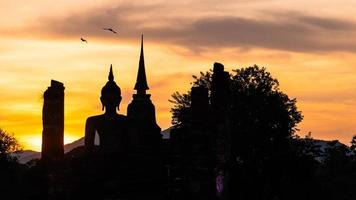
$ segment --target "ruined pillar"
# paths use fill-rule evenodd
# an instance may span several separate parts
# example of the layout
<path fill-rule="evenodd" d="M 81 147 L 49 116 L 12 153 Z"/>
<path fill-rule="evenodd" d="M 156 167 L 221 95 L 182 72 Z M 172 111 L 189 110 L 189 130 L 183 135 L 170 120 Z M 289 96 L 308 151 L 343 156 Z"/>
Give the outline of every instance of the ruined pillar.
<path fill-rule="evenodd" d="M 190 182 L 188 183 L 190 186 L 190 191 L 192 194 L 192 199 L 198 198 L 199 199 L 214 199 L 215 177 L 215 158 L 213 150 L 215 146 L 214 133 L 211 129 L 211 118 L 210 120 L 211 111 L 209 103 L 209 98 L 208 89 L 202 86 L 191 87 L 191 121 L 192 125 L 189 131 L 189 142 L 185 144 L 183 148 L 186 148 L 188 144 L 191 144 L 191 150 L 190 154 L 191 160 L 189 163 L 191 169 L 190 174 L 188 174 Z"/>
<path fill-rule="evenodd" d="M 53 80 L 51 80 L 51 85 L 44 93 L 44 101 L 42 113 L 43 130 L 42 133 L 42 146 L 41 157 L 42 161 L 47 162 L 51 162 L 59 160 L 63 157 L 64 153 L 64 88 L 63 83 Z"/>
<path fill-rule="evenodd" d="M 230 78 L 228 72 L 224 71 L 224 66 L 219 63 L 214 63 L 212 82 L 211 101 L 213 117 L 213 123 L 215 127 L 213 127 L 215 134 L 216 148 L 215 146 L 216 156 L 216 191 L 218 196 L 222 199 L 227 199 L 228 189 L 227 185 L 229 177 L 228 172 L 229 166 L 230 152 L 231 146 L 230 142 L 229 120 L 228 116 L 229 104 L 229 84 Z"/>
<path fill-rule="evenodd" d="M 192 119 L 192 123 L 194 127 L 206 127 L 207 119 L 208 121 L 209 108 L 209 104 L 208 89 L 201 86 L 191 87 L 191 99 Z"/>

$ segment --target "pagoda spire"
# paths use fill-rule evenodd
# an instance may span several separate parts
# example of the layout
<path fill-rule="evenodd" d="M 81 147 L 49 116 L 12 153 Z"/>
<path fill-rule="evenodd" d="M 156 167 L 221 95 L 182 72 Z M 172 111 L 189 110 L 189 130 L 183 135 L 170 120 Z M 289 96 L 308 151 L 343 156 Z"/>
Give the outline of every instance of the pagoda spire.
<path fill-rule="evenodd" d="M 134 89 L 137 90 L 137 94 L 146 94 L 146 90 L 150 89 L 149 88 L 147 82 L 145 70 L 144 56 L 143 47 L 143 35 L 141 35 L 141 48 L 139 64 L 138 72 L 137 77 L 136 83 Z"/>
<path fill-rule="evenodd" d="M 108 80 L 111 81 L 115 80 L 114 79 L 114 77 L 112 69 L 112 63 L 110 66 L 110 71 L 108 76 Z"/>

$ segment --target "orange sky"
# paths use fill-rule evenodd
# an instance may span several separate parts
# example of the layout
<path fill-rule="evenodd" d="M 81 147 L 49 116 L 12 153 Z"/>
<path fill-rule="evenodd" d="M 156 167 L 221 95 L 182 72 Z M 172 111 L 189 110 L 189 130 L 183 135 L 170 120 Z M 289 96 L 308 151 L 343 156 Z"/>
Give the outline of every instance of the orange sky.
<path fill-rule="evenodd" d="M 189 0 L 177 2 L 154 1 L 80 0 L 76 1 L 64 0 L 55 2 L 47 0 L 0 0 L 0 92 L 1 96 L 0 113 L 0 127 L 15 134 L 26 149 L 40 150 L 41 128 L 42 93 L 49 86 L 51 78 L 65 83 L 65 142 L 69 142 L 83 136 L 85 119 L 89 116 L 101 113 L 99 97 L 101 87 L 106 83 L 109 66 L 113 63 L 115 79 L 123 91 L 123 101 L 120 111 L 125 114 L 127 105 L 131 100 L 138 65 L 140 34 L 145 34 L 145 50 L 146 70 L 153 101 L 156 106 L 158 122 L 162 129 L 169 127 L 171 118 L 169 111 L 172 105 L 167 101 L 174 91 L 185 92 L 190 87 L 191 75 L 210 69 L 215 61 L 222 62 L 228 70 L 255 64 L 266 67 L 280 82 L 282 90 L 298 100 L 298 108 L 303 112 L 304 120 L 300 125 L 300 135 L 305 136 L 310 130 L 314 138 L 337 139 L 347 144 L 356 132 L 356 18 L 356 2 L 352 0 L 344 0 L 329 2 L 322 0 L 309 1 L 305 0 L 219 0 Z M 102 27 L 113 27 L 119 31 L 117 35 L 102 31 Z M 87 38 L 88 44 L 80 43 L 80 37 Z"/>

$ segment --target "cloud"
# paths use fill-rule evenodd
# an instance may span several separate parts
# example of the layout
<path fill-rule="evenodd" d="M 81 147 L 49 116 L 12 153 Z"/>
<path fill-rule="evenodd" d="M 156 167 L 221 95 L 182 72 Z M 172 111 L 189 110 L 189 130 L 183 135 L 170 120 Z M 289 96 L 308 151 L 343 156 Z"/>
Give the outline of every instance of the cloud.
<path fill-rule="evenodd" d="M 356 23 L 345 20 L 306 15 L 298 12 L 268 12 L 260 14 L 267 16 L 252 19 L 239 16 L 225 15 L 214 16 L 208 15 L 197 17 L 175 14 L 165 14 L 173 8 L 166 5 L 158 4 L 147 4 L 143 5 L 126 5 L 105 9 L 100 9 L 78 14 L 73 14 L 62 19 L 40 18 L 37 23 L 27 27 L 35 35 L 50 37 L 62 37 L 66 38 L 93 37 L 114 42 L 119 39 L 136 40 L 142 32 L 152 41 L 177 45 L 196 51 L 214 48 L 237 48 L 242 49 L 261 48 L 300 52 L 320 52 L 337 51 L 356 52 Z M 113 34 L 103 31 L 101 27 L 112 27 L 120 30 L 118 35 Z"/>
<path fill-rule="evenodd" d="M 297 17 L 298 20 L 303 23 L 310 24 L 308 25 L 319 27 L 327 30 L 342 31 L 354 31 L 355 29 L 355 23 L 353 23 L 349 21 L 339 20 L 341 19 L 325 18 L 318 17 L 304 16 L 302 15 Z"/>
<path fill-rule="evenodd" d="M 356 52 L 356 40 L 351 36 L 356 35 L 354 28 L 356 24 L 339 20 L 331 19 L 325 19 L 308 16 L 295 16 L 295 19 L 275 20 L 259 20 L 227 16 L 229 17 L 207 18 L 198 20 L 179 30 L 175 30 L 168 27 L 160 30 L 154 29 L 147 30 L 149 34 L 155 36 L 160 40 L 165 40 L 185 46 L 189 48 L 217 48 L 221 47 L 252 48 L 264 48 L 290 51 L 307 52 L 344 51 Z"/>

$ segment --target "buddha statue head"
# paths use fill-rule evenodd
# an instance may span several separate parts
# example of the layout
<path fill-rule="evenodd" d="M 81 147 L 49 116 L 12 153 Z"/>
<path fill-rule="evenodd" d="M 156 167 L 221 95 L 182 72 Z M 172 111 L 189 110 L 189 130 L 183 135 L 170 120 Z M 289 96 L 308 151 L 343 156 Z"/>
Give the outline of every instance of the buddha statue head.
<path fill-rule="evenodd" d="M 110 66 L 110 71 L 108 77 L 108 81 L 102 89 L 101 91 L 101 95 L 100 99 L 102 104 L 102 108 L 104 111 L 104 106 L 107 113 L 109 111 L 114 112 L 112 111 L 116 112 L 116 107 L 119 111 L 119 106 L 122 99 L 121 94 L 121 90 L 114 80 L 114 74 L 113 76 L 112 66 Z"/>

